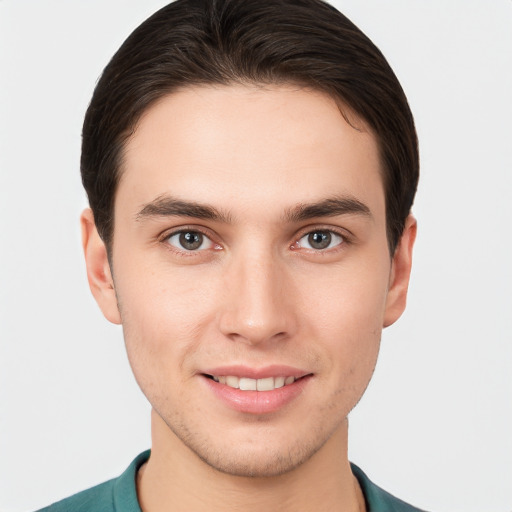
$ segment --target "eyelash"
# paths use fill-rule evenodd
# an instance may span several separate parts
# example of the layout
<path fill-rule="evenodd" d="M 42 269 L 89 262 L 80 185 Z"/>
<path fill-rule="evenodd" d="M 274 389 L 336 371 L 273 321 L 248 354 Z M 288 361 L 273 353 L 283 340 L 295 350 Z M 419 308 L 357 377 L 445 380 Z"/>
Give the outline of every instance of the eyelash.
<path fill-rule="evenodd" d="M 352 243 L 351 235 L 345 231 L 324 227 L 313 227 L 309 226 L 300 232 L 293 243 L 289 246 L 291 250 L 295 250 L 303 249 L 311 253 L 320 254 L 329 254 L 341 250 Z M 192 257 L 211 249 L 216 250 L 222 250 L 222 246 L 213 240 L 214 237 L 207 231 L 197 227 L 184 227 L 165 233 L 161 236 L 159 241 L 165 244 L 168 249 L 184 257 Z M 170 239 L 175 236 L 190 233 L 198 234 L 205 238 L 213 247 L 198 249 L 193 249 L 189 250 L 175 246 L 170 243 Z M 341 239 L 334 247 L 328 247 L 324 249 L 304 248 L 299 245 L 300 240 L 315 233 L 328 233 Z"/>
<path fill-rule="evenodd" d="M 173 231 L 164 233 L 160 239 L 161 242 L 165 244 L 168 249 L 181 256 L 186 257 L 195 256 L 209 249 L 220 250 L 223 248 L 218 243 L 214 242 L 212 235 L 204 230 L 197 227 L 185 227 Z M 196 250 L 189 250 L 175 246 L 170 243 L 170 239 L 175 236 L 184 234 L 198 234 L 205 238 L 204 239 L 201 245 L 207 240 L 214 247 Z"/>
<path fill-rule="evenodd" d="M 321 227 L 312 229 L 308 227 L 307 230 L 303 231 L 297 238 L 297 239 L 291 246 L 291 250 L 302 248 L 315 254 L 326 253 L 331 253 L 341 249 L 344 246 L 350 244 L 350 238 L 346 233 L 330 228 Z M 336 237 L 340 239 L 333 247 L 328 247 L 319 249 L 302 247 L 298 244 L 301 240 L 316 233 L 329 234 L 331 238 Z"/>

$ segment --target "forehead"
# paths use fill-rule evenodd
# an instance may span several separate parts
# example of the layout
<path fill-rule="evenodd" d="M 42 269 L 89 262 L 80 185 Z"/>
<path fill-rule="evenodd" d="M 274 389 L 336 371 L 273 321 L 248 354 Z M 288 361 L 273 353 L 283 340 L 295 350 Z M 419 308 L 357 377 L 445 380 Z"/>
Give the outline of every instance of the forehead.
<path fill-rule="evenodd" d="M 144 113 L 125 149 L 117 199 L 123 198 L 136 208 L 162 194 L 168 194 L 211 204 L 244 208 L 253 203 L 266 204 L 269 212 L 301 202 L 309 202 L 335 195 L 354 195 L 377 208 L 383 208 L 383 190 L 378 147 L 374 136 L 361 120 L 344 109 L 350 116 L 350 125 L 344 118 L 336 101 L 326 94 L 308 89 L 290 86 L 265 87 L 231 85 L 190 87 L 165 96 Z"/>

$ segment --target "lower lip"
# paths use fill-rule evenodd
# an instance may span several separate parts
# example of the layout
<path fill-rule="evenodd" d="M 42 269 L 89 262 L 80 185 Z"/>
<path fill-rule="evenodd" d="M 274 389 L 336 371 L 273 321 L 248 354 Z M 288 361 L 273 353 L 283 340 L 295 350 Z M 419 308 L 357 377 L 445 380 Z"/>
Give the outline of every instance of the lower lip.
<path fill-rule="evenodd" d="M 254 414 L 268 414 L 279 410 L 291 402 L 301 394 L 312 376 L 308 375 L 299 379 L 293 383 L 270 391 L 243 391 L 217 382 L 210 378 L 203 376 L 202 377 L 206 384 L 217 397 L 232 409 L 240 412 Z"/>

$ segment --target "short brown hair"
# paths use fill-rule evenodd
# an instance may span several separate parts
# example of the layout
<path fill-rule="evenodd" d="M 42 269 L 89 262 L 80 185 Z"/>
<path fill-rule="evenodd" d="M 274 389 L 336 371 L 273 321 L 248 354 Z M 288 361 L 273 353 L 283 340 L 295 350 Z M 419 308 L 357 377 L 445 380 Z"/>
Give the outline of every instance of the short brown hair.
<path fill-rule="evenodd" d="M 332 6 L 320 0 L 178 0 L 158 11 L 138 27 L 126 40 L 106 67 L 96 87 L 84 120 L 81 162 L 82 178 L 99 234 L 110 249 L 113 235 L 115 193 L 119 179 L 124 145 L 134 131 L 141 116 L 155 101 L 177 89 L 193 85 L 242 83 L 265 84 L 293 83 L 310 87 L 327 93 L 359 115 L 373 131 L 377 139 L 381 155 L 386 204 L 386 218 L 388 243 L 392 254 L 401 235 L 415 195 L 419 173 L 417 138 L 413 117 L 406 98 L 398 80 L 381 52 L 354 24 Z"/>

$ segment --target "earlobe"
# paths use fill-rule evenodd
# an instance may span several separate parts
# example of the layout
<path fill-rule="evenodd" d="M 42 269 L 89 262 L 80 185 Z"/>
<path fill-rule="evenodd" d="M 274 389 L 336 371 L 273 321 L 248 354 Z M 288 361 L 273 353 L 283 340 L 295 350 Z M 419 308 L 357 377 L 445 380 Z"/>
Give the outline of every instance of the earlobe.
<path fill-rule="evenodd" d="M 118 307 L 114 284 L 108 258 L 106 246 L 97 231 L 92 211 L 89 207 L 88 209 L 84 210 L 80 218 L 82 234 L 82 242 L 86 264 L 87 275 L 90 288 L 93 295 L 104 315 L 110 322 L 117 324 L 121 324 L 121 319 Z"/>
<path fill-rule="evenodd" d="M 417 229 L 417 224 L 415 218 L 410 214 L 406 220 L 404 230 L 392 259 L 392 266 L 390 274 L 390 279 L 386 303 L 386 307 L 384 317 L 383 328 L 392 325 L 401 315 L 405 309 L 410 276 L 412 264 L 412 255 Z"/>

